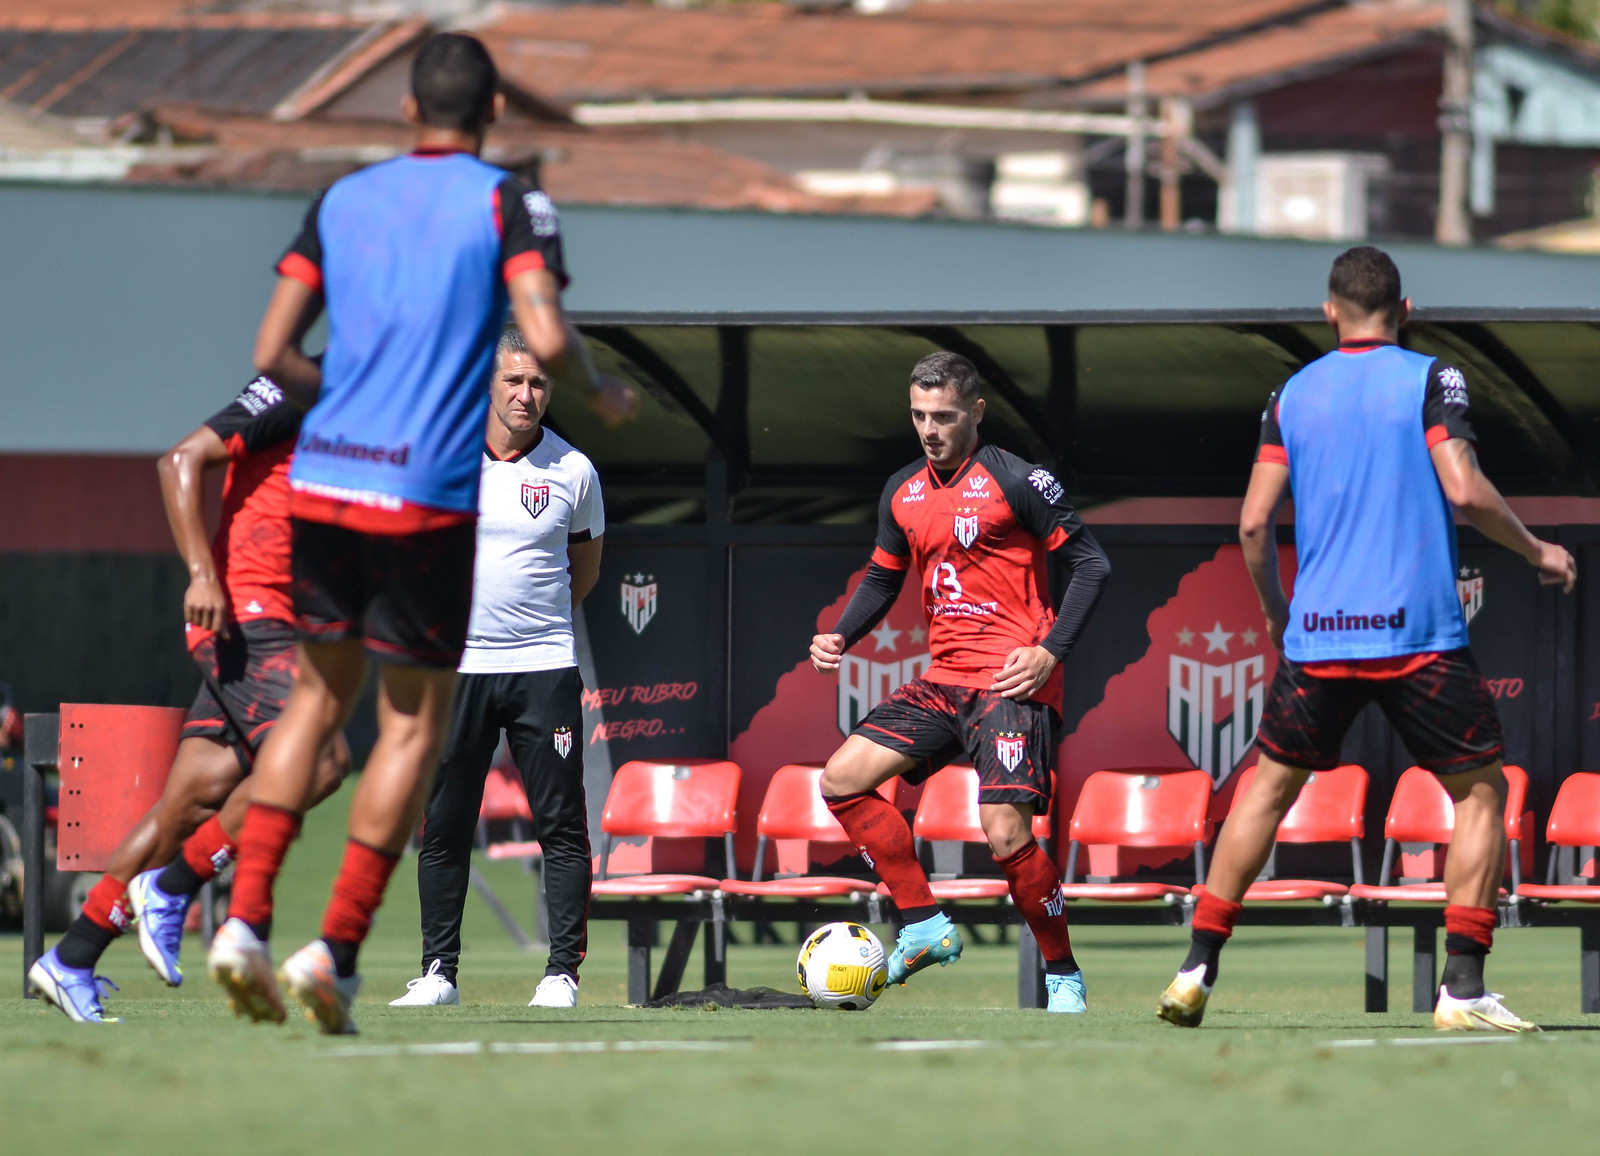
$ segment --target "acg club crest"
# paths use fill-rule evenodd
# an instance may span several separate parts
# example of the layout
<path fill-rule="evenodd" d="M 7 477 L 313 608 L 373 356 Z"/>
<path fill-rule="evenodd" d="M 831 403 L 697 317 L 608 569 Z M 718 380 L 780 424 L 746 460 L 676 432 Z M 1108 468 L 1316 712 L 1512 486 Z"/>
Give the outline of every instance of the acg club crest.
<path fill-rule="evenodd" d="M 1008 732 L 996 736 L 995 742 L 997 758 L 1008 772 L 1013 772 L 1025 756 L 1025 736 L 1016 733 Z"/>
<path fill-rule="evenodd" d="M 573 731 L 567 727 L 559 727 L 553 733 L 553 745 L 558 755 L 564 759 L 570 755 L 573 744 Z"/>
<path fill-rule="evenodd" d="M 638 573 L 630 577 L 626 575 L 621 585 L 621 609 L 625 619 L 636 635 L 641 634 L 656 614 L 658 602 L 658 585 L 653 575 Z"/>
<path fill-rule="evenodd" d="M 1230 647 L 1236 645 L 1245 651 L 1267 640 L 1252 627 L 1242 631 L 1227 631 L 1219 621 L 1210 632 L 1191 631 L 1187 626 L 1177 632 L 1177 651 L 1169 655 L 1168 730 L 1194 766 L 1207 772 L 1217 789 L 1228 779 L 1254 743 L 1264 704 L 1267 662 L 1265 653 L 1230 655 Z M 1183 654 L 1184 649 L 1196 652 L 1194 658 Z"/>
<path fill-rule="evenodd" d="M 954 518 L 954 535 L 963 547 L 969 549 L 977 538 L 979 533 L 979 520 L 976 514 L 965 516 L 958 514 Z"/>
<path fill-rule="evenodd" d="M 1484 579 L 1480 569 L 1462 566 L 1458 572 L 1457 587 L 1465 620 L 1469 625 L 1482 608 L 1484 595 Z"/>
<path fill-rule="evenodd" d="M 521 485 L 521 501 L 532 517 L 536 518 L 550 505 L 550 495 L 551 487 L 547 484 L 539 484 L 524 482 Z"/>

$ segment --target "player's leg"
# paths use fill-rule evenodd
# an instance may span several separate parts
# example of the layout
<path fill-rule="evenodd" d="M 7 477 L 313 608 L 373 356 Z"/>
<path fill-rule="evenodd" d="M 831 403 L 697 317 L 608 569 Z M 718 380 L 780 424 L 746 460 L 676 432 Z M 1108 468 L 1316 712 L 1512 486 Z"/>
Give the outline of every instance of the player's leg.
<path fill-rule="evenodd" d="M 1379 703 L 1417 764 L 1435 773 L 1455 803 L 1455 825 L 1444 872 L 1446 962 L 1434 1014 L 1436 1028 L 1520 1032 L 1538 1029 L 1506 1008 L 1498 996 L 1484 990 L 1483 968 L 1498 920 L 1497 897 L 1503 875 L 1506 840 L 1504 822 L 1506 787 L 1502 771 L 1503 739 L 1492 693 L 1468 650 L 1446 652 L 1415 673 L 1382 686 Z"/>
<path fill-rule="evenodd" d="M 469 674 L 459 675 L 453 692 L 452 719 L 426 805 L 422 844 L 417 860 L 422 942 L 422 977 L 407 984 L 407 994 L 391 1002 L 391 1006 L 424 1006 L 460 1003 L 457 985 L 461 925 L 470 876 L 473 841 L 482 802 L 485 781 L 501 731 L 501 684 L 515 675 Z"/>
<path fill-rule="evenodd" d="M 546 972 L 528 1006 L 569 1007 L 576 1005 L 578 974 L 587 949 L 587 928 L 592 869 L 583 763 L 582 682 L 577 668 L 504 676 L 515 684 L 514 701 L 508 702 L 507 735 L 512 754 L 519 767 L 542 851 L 550 946 Z"/>
<path fill-rule="evenodd" d="M 1256 741 L 1262 752 L 1253 785 L 1225 821 L 1192 919 L 1190 952 L 1158 1003 L 1157 1016 L 1181 1027 L 1199 1027 L 1218 972 L 1220 954 L 1243 910 L 1242 897 L 1270 856 L 1279 822 L 1291 807 L 1310 772 L 1337 767 L 1343 739 L 1362 708 L 1372 699 L 1374 683 L 1366 680 L 1314 678 L 1287 657 L 1282 657 L 1268 695 Z"/>

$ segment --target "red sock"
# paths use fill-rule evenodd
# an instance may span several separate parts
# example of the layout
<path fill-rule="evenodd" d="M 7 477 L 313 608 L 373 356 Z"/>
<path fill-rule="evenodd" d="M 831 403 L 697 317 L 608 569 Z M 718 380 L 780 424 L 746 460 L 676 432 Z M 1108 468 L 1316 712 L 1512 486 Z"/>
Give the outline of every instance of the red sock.
<path fill-rule="evenodd" d="M 185 843 L 182 852 L 184 860 L 197 878 L 203 882 L 211 880 L 233 861 L 238 851 L 237 845 L 224 829 L 217 816 L 209 818 Z"/>
<path fill-rule="evenodd" d="M 1243 909 L 1242 904 L 1223 900 L 1203 889 L 1198 898 L 1192 921 L 1192 929 L 1220 935 L 1224 940 L 1231 936 L 1235 924 Z"/>
<path fill-rule="evenodd" d="M 127 902 L 127 883 L 107 873 L 96 883 L 87 896 L 82 913 L 91 922 L 115 936 L 120 936 L 128 927 L 131 915 Z"/>
<path fill-rule="evenodd" d="M 289 847 L 300 831 L 303 817 L 288 810 L 267 804 L 251 803 L 238 839 L 238 856 L 229 915 L 242 920 L 258 930 L 270 927 L 273 911 L 273 885 Z"/>
<path fill-rule="evenodd" d="M 1450 936 L 1461 936 L 1479 946 L 1485 955 L 1492 947 L 1493 935 L 1498 919 L 1496 909 L 1460 905 L 1448 905 L 1444 911 L 1447 952 L 1451 951 Z"/>
<path fill-rule="evenodd" d="M 371 927 L 373 914 L 381 904 L 388 882 L 400 858 L 349 838 L 322 925 L 322 938 L 331 943 L 358 945 L 364 941 Z"/>
<path fill-rule="evenodd" d="M 911 831 L 902 814 L 874 791 L 841 797 L 823 797 L 830 811 L 844 828 L 856 849 L 889 888 L 893 899 L 902 912 L 936 905 L 926 876 L 916 856 Z"/>
<path fill-rule="evenodd" d="M 1073 957 L 1064 900 L 1060 890 L 1060 876 L 1055 866 L 1043 852 L 1036 841 L 1030 840 L 1027 844 L 1006 858 L 996 860 L 1007 879 L 1013 901 L 1033 932 L 1045 963 L 1071 964 Z"/>

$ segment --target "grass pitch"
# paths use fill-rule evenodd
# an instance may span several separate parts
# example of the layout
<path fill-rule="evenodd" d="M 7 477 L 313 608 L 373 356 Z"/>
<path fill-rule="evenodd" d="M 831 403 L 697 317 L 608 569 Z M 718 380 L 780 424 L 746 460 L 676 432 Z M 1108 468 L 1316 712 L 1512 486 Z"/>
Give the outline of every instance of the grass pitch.
<path fill-rule="evenodd" d="M 651 1152 L 806 1152 L 888 1146 L 916 1153 L 1095 1148 L 1113 1152 L 1400 1151 L 1505 1152 L 1552 1144 L 1593 1152 L 1600 1114 L 1593 1073 L 1600 1057 L 1600 1022 L 1578 1016 L 1576 931 L 1503 932 L 1491 961 L 1491 978 L 1518 1011 L 1554 1029 L 1536 1037 L 1436 1036 L 1421 1015 L 1363 1015 L 1361 932 L 1242 928 L 1225 955 L 1223 978 L 1204 1029 L 1187 1033 L 1155 1021 L 1152 1007 L 1185 949 L 1182 929 L 1085 928 L 1074 935 L 1093 1010 L 1084 1018 L 1015 1009 L 1015 948 L 970 946 L 959 964 L 923 974 L 866 1013 L 626 1009 L 621 925 L 594 924 L 578 1010 L 558 1013 L 525 1007 L 545 960 L 516 951 L 475 896 L 468 903 L 460 1008 L 388 1009 L 419 969 L 414 858 L 403 863 L 365 955 L 358 1039 L 326 1039 L 297 1019 L 283 1029 L 235 1022 L 204 975 L 198 940 L 185 945 L 190 980 L 177 992 L 160 985 L 129 938 L 112 947 L 101 969 L 123 985 L 108 1006 L 126 1022 L 106 1029 L 75 1025 L 42 1004 L 19 1000 L 20 936 L 0 939 L 0 1151 L 30 1152 L 448 1152 L 522 1149 Z M 313 936 L 340 848 L 347 793 L 310 818 L 282 878 L 275 947 L 280 956 Z M 730 948 L 730 983 L 792 988 L 795 946 Z M 514 865 L 483 865 L 504 899 L 525 910 L 530 886 Z M 1398 943 L 1391 957 L 1392 1003 L 1408 1002 L 1409 961 Z"/>

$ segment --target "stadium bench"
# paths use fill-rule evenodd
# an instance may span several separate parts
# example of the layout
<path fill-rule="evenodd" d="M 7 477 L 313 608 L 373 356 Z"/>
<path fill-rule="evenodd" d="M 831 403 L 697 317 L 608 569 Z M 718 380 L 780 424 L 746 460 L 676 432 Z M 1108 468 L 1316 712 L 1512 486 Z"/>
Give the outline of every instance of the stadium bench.
<path fill-rule="evenodd" d="M 1546 882 L 1519 885 L 1515 897 L 1531 904 L 1518 921 L 1529 925 L 1548 924 L 1556 913 L 1547 906 L 1554 903 L 1600 904 L 1600 885 L 1558 882 L 1559 860 L 1558 848 L 1591 848 L 1600 843 L 1600 772 L 1574 773 L 1563 782 L 1551 810 L 1545 834 L 1550 848 Z M 1600 911 L 1560 911 L 1563 916 L 1588 916 L 1580 922 L 1580 976 L 1581 1010 L 1586 1013 L 1600 1013 Z"/>
<path fill-rule="evenodd" d="M 609 868 L 613 838 L 642 836 L 657 839 L 721 839 L 726 876 L 735 877 L 733 844 L 736 800 L 741 774 L 737 764 L 720 760 L 692 759 L 676 761 L 631 761 L 618 768 L 607 796 L 601 823 L 602 841 L 598 874 L 592 885 L 591 918 L 627 921 L 629 1003 L 641 1004 L 676 990 L 701 925 L 706 925 L 705 978 L 707 985 L 725 981 L 726 969 L 722 876 L 652 872 L 611 878 Z M 673 921 L 676 926 L 653 991 L 650 985 L 651 954 L 662 919 Z"/>
<path fill-rule="evenodd" d="M 543 894 L 542 849 L 538 842 L 527 837 L 532 833 L 533 815 L 515 767 L 497 757 L 486 778 L 476 837 L 479 846 L 490 861 L 519 860 L 527 873 L 535 875 L 534 898 L 534 935 L 530 937 L 495 892 L 487 879 L 475 864 L 469 865 L 470 881 L 515 944 L 524 951 L 545 950 L 548 946 L 548 926 Z M 493 837 L 496 830 L 508 830 L 510 839 L 497 839 Z"/>
<path fill-rule="evenodd" d="M 1195 858 L 1196 885 L 1205 881 L 1205 843 L 1208 834 L 1206 815 L 1211 793 L 1211 779 L 1204 771 L 1135 768 L 1097 771 L 1086 779 L 1068 827 L 1069 844 L 1062 894 L 1070 900 L 1094 900 L 1119 903 L 1162 902 L 1168 904 L 1192 903 L 1191 888 L 1152 881 L 1075 882 L 1081 850 L 1086 845 L 1108 845 L 1118 847 L 1191 847 Z"/>
<path fill-rule="evenodd" d="M 1293 805 L 1280 824 L 1267 871 L 1245 891 L 1245 902 L 1277 902 L 1313 900 L 1330 903 L 1348 898 L 1350 887 L 1332 881 L 1275 878 L 1276 844 L 1348 843 L 1352 853 L 1352 882 L 1363 884 L 1362 845 L 1365 803 L 1370 781 L 1366 769 L 1353 764 L 1311 774 Z M 1257 768 L 1253 765 L 1240 773 L 1231 807 L 1236 808 L 1252 784 Z"/>
<path fill-rule="evenodd" d="M 770 899 L 800 899 L 845 898 L 864 906 L 860 916 L 871 922 L 880 922 L 882 918 L 874 881 L 846 876 L 802 874 L 782 875 L 763 880 L 768 849 L 772 840 L 792 840 L 837 847 L 844 853 L 854 852 L 848 836 L 822 799 L 818 786 L 823 769 L 820 765 L 794 764 L 779 768 L 770 781 L 757 820 L 757 848 L 751 881 L 731 877 L 721 881 L 721 891 L 730 896 Z M 865 910 L 869 899 L 872 911 Z"/>

